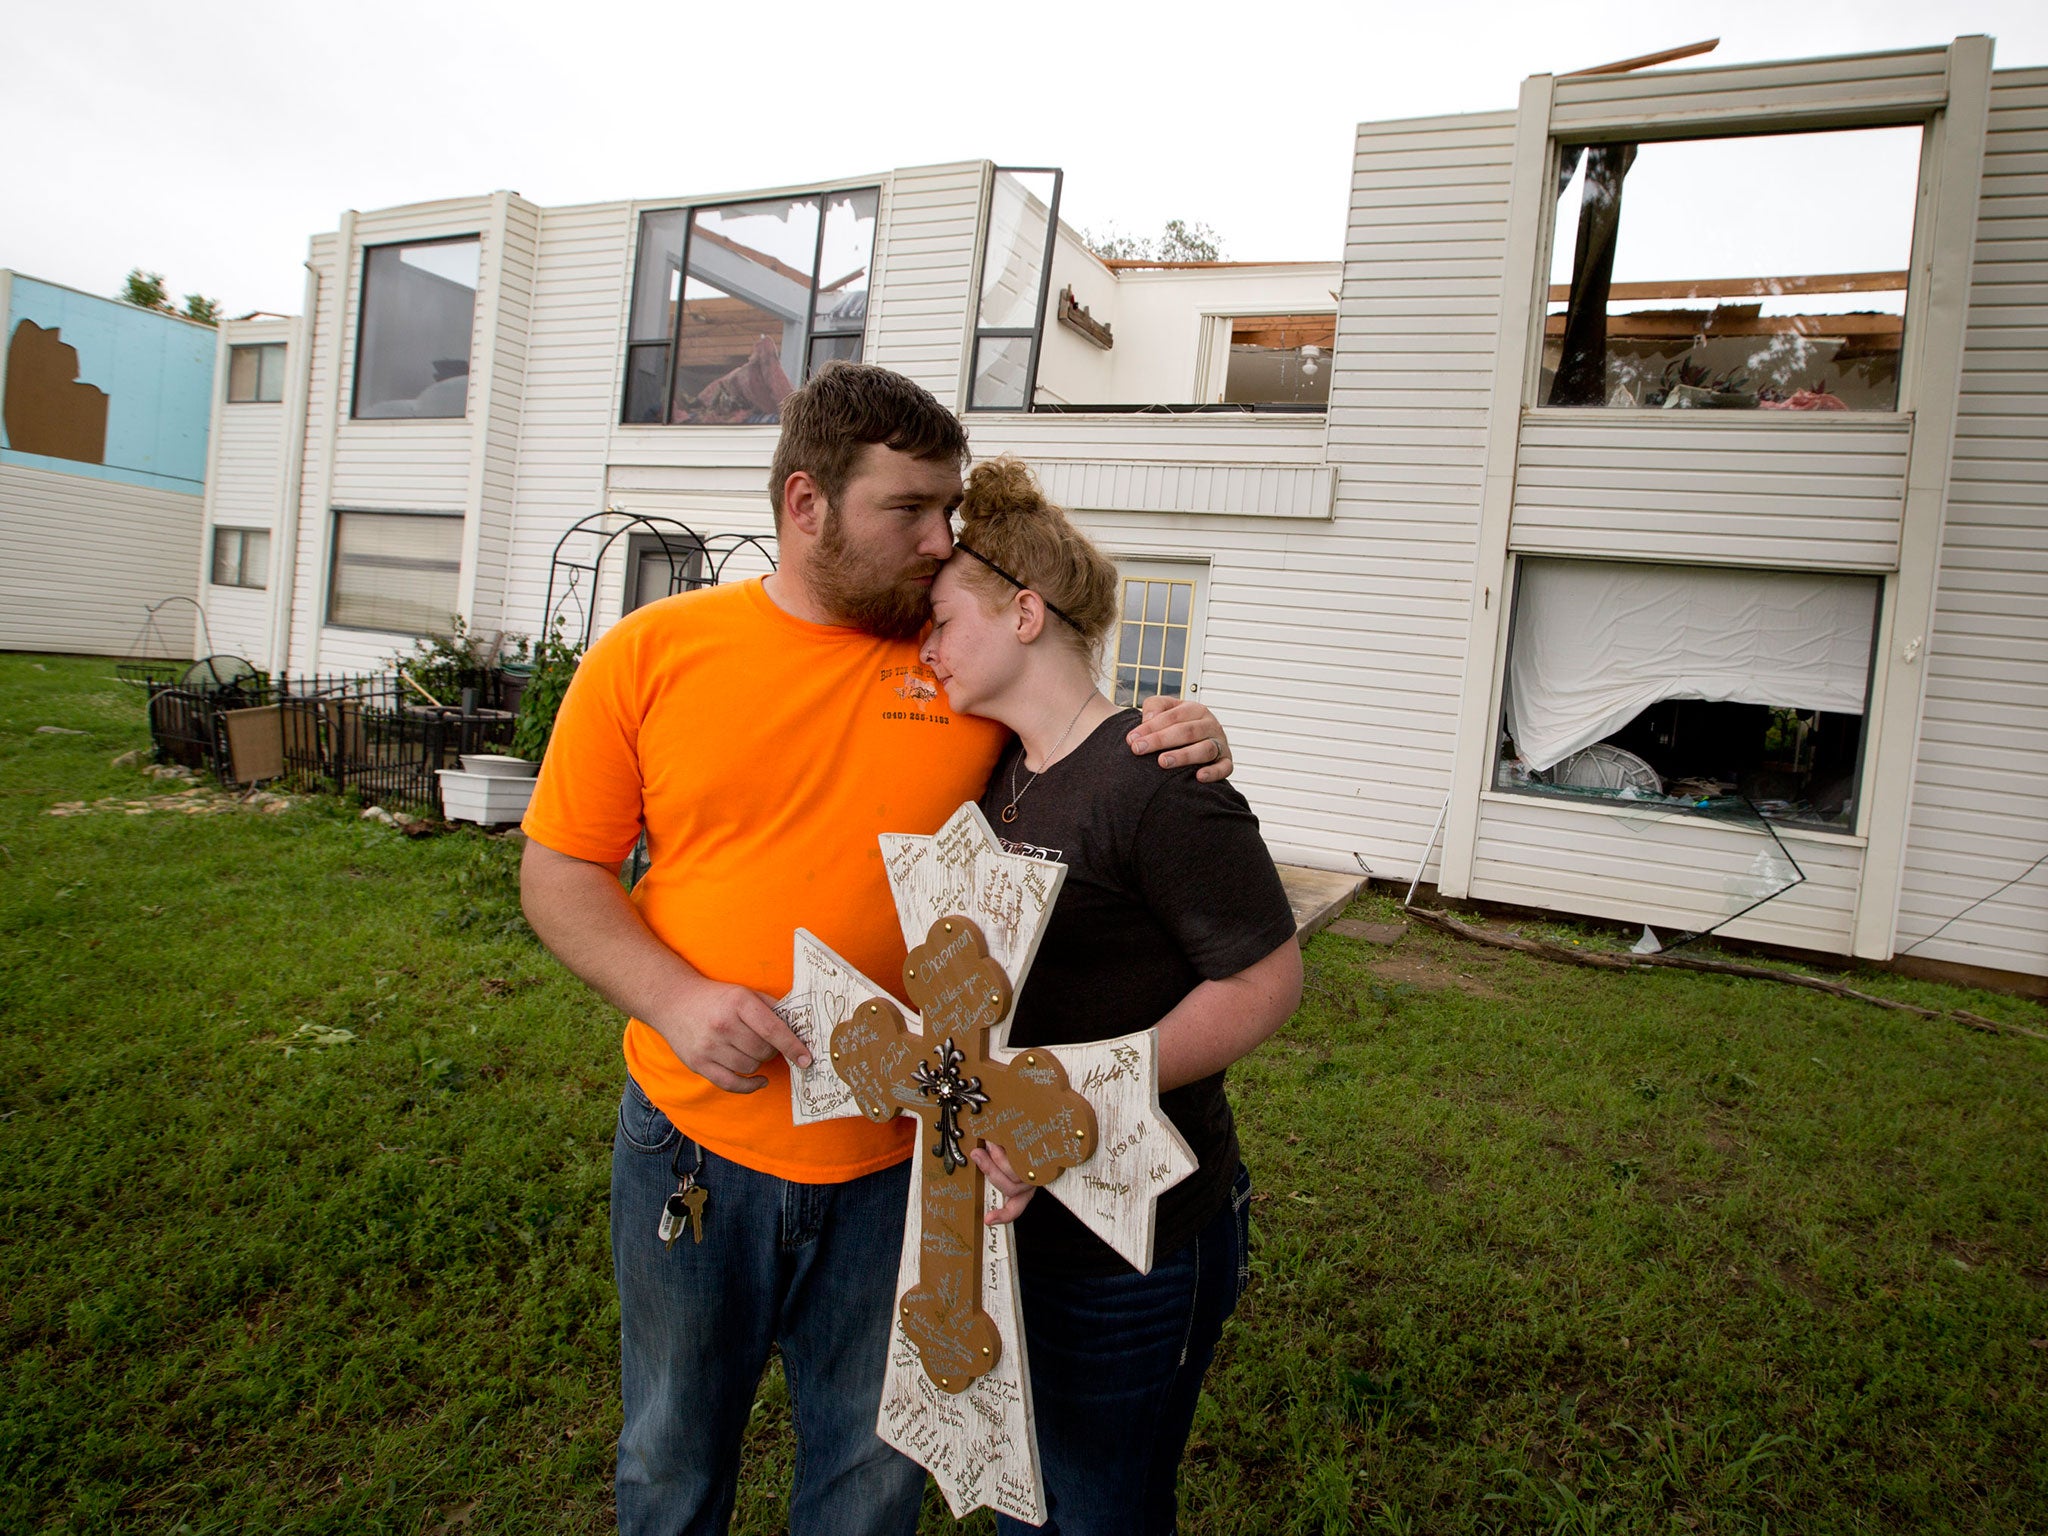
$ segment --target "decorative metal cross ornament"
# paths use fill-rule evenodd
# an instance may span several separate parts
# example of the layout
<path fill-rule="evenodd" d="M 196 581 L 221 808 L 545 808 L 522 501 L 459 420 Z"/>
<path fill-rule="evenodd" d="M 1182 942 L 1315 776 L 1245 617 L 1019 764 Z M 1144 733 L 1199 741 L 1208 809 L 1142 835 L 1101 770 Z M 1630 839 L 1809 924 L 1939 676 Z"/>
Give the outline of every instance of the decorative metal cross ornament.
<path fill-rule="evenodd" d="M 956 1518 L 984 1505 L 1035 1525 L 1045 1520 L 1019 1306 L 1012 1227 L 980 1220 L 1003 1199 L 966 1155 L 978 1144 L 1000 1146 L 1019 1177 L 1046 1190 L 1137 1269 L 1150 1270 L 1157 1197 L 1194 1170 L 1196 1160 L 1158 1106 L 1156 1032 L 1057 1048 L 1009 1050 L 1004 1043 L 1013 1010 L 1065 874 L 1064 865 L 1007 852 L 971 802 L 933 836 L 884 835 L 881 845 L 906 944 L 905 994 L 920 1012 L 914 1017 L 806 930 L 796 935 L 793 987 L 776 1009 L 813 1051 L 813 1067 L 792 1074 L 793 1117 L 799 1124 L 860 1113 L 881 1122 L 903 1112 L 921 1121 L 887 1371 L 877 1429 L 882 1438 L 933 1472 Z"/>

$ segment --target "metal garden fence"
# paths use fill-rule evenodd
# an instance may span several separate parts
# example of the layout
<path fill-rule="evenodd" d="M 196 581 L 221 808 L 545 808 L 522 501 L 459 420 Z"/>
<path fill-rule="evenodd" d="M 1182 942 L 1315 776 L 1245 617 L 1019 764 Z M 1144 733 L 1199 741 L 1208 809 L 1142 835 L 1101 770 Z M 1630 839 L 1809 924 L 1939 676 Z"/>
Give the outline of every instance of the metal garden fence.
<path fill-rule="evenodd" d="M 439 812 L 437 769 L 458 767 L 462 753 L 503 751 L 512 741 L 516 681 L 495 670 L 462 673 L 458 684 L 464 705 L 431 704 L 398 673 L 274 678 L 251 671 L 223 676 L 209 672 L 202 661 L 173 683 L 155 677 L 134 679 L 148 690 L 150 726 L 155 760 L 208 772 L 225 784 L 245 784 L 285 776 L 309 783 L 325 780 L 335 791 L 357 790 L 364 802 L 431 815 Z"/>

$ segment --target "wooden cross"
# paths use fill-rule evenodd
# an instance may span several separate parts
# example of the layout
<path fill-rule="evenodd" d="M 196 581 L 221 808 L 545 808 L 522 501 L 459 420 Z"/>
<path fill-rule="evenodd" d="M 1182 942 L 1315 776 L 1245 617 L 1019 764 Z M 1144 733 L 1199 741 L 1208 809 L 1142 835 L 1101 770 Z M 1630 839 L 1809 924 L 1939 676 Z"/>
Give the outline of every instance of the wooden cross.
<path fill-rule="evenodd" d="M 901 1300 L 902 1322 L 928 1377 L 943 1391 L 958 1394 L 998 1364 L 1002 1344 L 994 1321 L 981 1307 L 979 1252 L 986 1195 L 983 1173 L 966 1155 L 969 1141 L 1001 1146 L 1015 1172 L 1029 1183 L 1046 1184 L 1086 1159 L 1094 1148 L 1095 1116 L 1086 1099 L 1070 1088 L 1064 1068 L 1053 1052 L 1035 1049 L 1006 1064 L 989 1055 L 988 1034 L 1009 1016 L 1013 990 L 976 924 L 955 913 L 933 924 L 923 945 L 911 951 L 904 966 L 905 987 L 923 1017 L 923 1035 L 913 1036 L 893 1001 L 881 996 L 861 1004 L 831 1035 L 832 1064 L 868 1117 L 880 1123 L 903 1111 L 924 1120 L 937 1170 L 926 1164 L 920 1205 L 920 1283 Z"/>
<path fill-rule="evenodd" d="M 909 1020 L 883 990 L 805 929 L 796 932 L 791 989 L 775 1008 L 813 1053 L 812 1066 L 791 1071 L 792 1120 L 801 1125 L 862 1113 L 880 1121 L 905 1112 L 921 1120 L 906 1226 L 877 1434 L 932 1473 L 956 1518 L 986 1506 L 1035 1526 L 1045 1521 L 1011 1225 L 986 1226 L 977 1218 L 1002 1200 L 966 1156 L 975 1141 L 1002 1146 L 1012 1165 L 1141 1272 L 1151 1267 L 1157 1197 L 1194 1170 L 1194 1156 L 1158 1106 L 1156 1031 L 1044 1050 L 1005 1045 L 1015 992 L 1023 986 L 1066 872 L 1060 862 L 1006 849 L 971 802 L 932 835 L 884 834 L 881 848 L 906 947 L 905 992 L 923 1015 Z"/>

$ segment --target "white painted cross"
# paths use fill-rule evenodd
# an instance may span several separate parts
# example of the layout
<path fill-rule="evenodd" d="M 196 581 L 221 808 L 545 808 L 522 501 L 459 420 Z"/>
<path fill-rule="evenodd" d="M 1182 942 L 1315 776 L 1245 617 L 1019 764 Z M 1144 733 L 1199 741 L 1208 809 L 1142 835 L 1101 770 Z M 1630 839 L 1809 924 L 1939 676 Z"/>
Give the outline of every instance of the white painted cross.
<path fill-rule="evenodd" d="M 981 1227 L 980 1307 L 993 1323 L 999 1343 L 993 1367 L 955 1391 L 939 1387 L 904 1328 L 905 1312 L 895 1311 L 878 1428 L 879 1436 L 933 1473 L 956 1519 L 983 1505 L 1035 1525 L 1046 1519 L 1019 1305 L 1013 1228 Z M 1157 1197 L 1195 1171 L 1195 1156 L 1158 1106 L 1156 1030 L 1055 1049 L 1068 1081 L 1095 1111 L 1095 1140 L 1088 1157 L 1044 1186 L 1107 1244 L 1141 1272 L 1151 1268 Z M 883 835 L 881 843 L 907 949 L 916 949 L 948 917 L 965 917 L 978 927 L 989 954 L 1010 981 L 1009 1009 L 991 1031 L 988 1060 L 1006 1068 L 1024 1052 L 1005 1047 L 1010 1020 L 1066 872 L 1064 865 L 1004 852 L 978 807 L 969 802 L 933 836 Z M 890 997 L 807 931 L 797 930 L 793 987 L 776 1009 L 811 1050 L 814 1066 L 792 1075 L 793 1119 L 806 1123 L 866 1112 L 831 1064 L 832 1032 L 870 1000 Z M 926 1179 L 945 1176 L 937 1149 L 919 1137 L 899 1266 L 898 1295 L 914 1291 L 921 1277 Z M 964 1144 L 976 1142 L 972 1112 L 958 1119 Z M 910 1036 L 928 1049 L 933 1070 L 940 1042 Z M 992 1210 L 1003 1197 L 990 1185 L 983 1201 Z"/>

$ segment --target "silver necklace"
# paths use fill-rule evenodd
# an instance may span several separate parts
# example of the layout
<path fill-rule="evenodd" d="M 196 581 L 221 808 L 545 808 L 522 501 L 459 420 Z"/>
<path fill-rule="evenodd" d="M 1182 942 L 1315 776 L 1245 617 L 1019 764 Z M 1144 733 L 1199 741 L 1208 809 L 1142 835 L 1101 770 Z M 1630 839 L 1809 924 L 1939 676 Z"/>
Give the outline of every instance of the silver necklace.
<path fill-rule="evenodd" d="M 1085 698 L 1048 754 L 1045 767 L 1035 771 L 1020 791 L 1016 778 L 1017 767 L 1025 755 L 1020 749 L 1017 760 L 1013 761 L 1010 777 L 1013 798 L 1001 812 L 1001 819 L 1006 825 L 1016 820 L 1018 803 L 1042 774 L 1057 759 L 1059 751 L 1090 703 L 1098 696 L 1092 689 Z"/>

